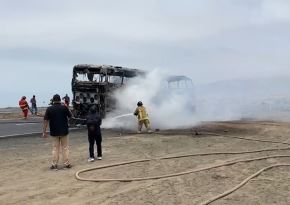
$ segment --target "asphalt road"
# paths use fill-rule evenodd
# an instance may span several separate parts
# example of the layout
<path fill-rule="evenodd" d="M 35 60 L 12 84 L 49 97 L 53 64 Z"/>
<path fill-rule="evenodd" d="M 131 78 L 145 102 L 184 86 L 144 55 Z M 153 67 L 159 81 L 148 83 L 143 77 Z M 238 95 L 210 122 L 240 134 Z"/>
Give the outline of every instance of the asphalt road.
<path fill-rule="evenodd" d="M 1 138 L 5 137 L 9 137 L 21 135 L 25 135 L 32 134 L 41 133 L 42 131 L 43 122 L 43 118 L 32 118 L 26 120 L 22 119 L 4 120 L 0 120 L 0 136 Z"/>

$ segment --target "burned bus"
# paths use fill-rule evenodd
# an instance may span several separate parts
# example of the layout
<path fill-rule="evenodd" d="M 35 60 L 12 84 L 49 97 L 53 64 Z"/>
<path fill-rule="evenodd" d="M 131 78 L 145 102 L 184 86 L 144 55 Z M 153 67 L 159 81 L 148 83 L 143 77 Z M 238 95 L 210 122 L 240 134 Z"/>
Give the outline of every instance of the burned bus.
<path fill-rule="evenodd" d="M 73 98 L 72 102 L 73 106 L 73 112 L 74 119 L 85 119 L 91 106 L 95 106 L 103 119 L 109 111 L 114 110 L 115 106 L 115 101 L 112 94 L 115 90 L 125 85 L 128 80 L 135 77 L 140 76 L 144 76 L 145 72 L 141 70 L 122 67 L 118 66 L 104 65 L 97 65 L 81 64 L 73 67 L 72 88 Z"/>

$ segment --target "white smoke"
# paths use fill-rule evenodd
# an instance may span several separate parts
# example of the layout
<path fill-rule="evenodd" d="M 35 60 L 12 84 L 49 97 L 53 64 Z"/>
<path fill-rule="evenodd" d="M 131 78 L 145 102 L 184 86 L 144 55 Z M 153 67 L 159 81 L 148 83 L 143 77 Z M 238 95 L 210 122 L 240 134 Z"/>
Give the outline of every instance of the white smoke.
<path fill-rule="evenodd" d="M 290 96 L 289 92 L 290 88 L 289 77 L 284 77 L 253 79 L 240 79 L 224 81 L 191 87 L 178 89 L 168 86 L 167 78 L 169 74 L 156 69 L 147 74 L 146 77 L 140 77 L 130 80 L 127 85 L 118 90 L 114 95 L 117 100 L 117 109 L 114 113 L 110 113 L 103 123 L 103 128 L 119 128 L 137 130 L 137 120 L 133 113 L 136 107 L 137 101 L 142 101 L 148 112 L 152 129 L 167 129 L 192 127 L 198 123 L 205 121 L 224 121 L 245 119 L 260 120 L 275 120 L 290 121 L 289 112 L 290 114 Z"/>
<path fill-rule="evenodd" d="M 169 88 L 166 79 L 168 74 L 156 69 L 147 74 L 145 77 L 138 77 L 129 81 L 128 84 L 115 92 L 114 96 L 117 100 L 117 108 L 114 113 L 110 113 L 104 121 L 103 126 L 105 128 L 114 128 L 137 129 L 137 120 L 133 113 L 137 106 L 137 101 L 142 101 L 148 113 L 152 129 L 165 129 L 183 127 L 192 126 L 197 122 L 194 113 L 194 98 L 193 87 L 183 88 Z M 113 116 L 118 116 L 120 115 L 125 115 L 124 117 L 113 118 Z M 125 114 L 132 113 L 132 115 L 127 115 Z"/>
<path fill-rule="evenodd" d="M 289 94 L 290 86 L 290 78 L 286 76 L 274 76 L 270 78 L 244 78 L 228 80 L 202 85 L 196 86 L 196 111 L 197 109 L 196 118 L 200 121 L 213 121 L 246 120 L 267 120 L 290 121 L 289 113 L 290 109 L 290 92 Z"/>

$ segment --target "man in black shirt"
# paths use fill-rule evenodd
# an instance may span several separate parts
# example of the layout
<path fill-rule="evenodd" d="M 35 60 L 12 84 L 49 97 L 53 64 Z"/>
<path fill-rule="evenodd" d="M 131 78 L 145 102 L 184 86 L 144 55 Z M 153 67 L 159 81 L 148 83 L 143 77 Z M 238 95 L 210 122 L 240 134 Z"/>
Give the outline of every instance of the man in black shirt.
<path fill-rule="evenodd" d="M 61 104 L 61 100 L 60 96 L 57 94 L 53 96 L 53 105 L 47 108 L 44 118 L 43 135 L 44 138 L 48 137 L 46 131 L 49 123 L 50 131 L 50 135 L 52 136 L 53 140 L 53 152 L 52 150 L 53 158 L 51 168 L 57 170 L 57 166 L 59 159 L 59 152 L 61 148 L 63 157 L 64 165 L 67 168 L 71 168 L 71 165 L 69 159 L 68 132 L 69 134 L 68 125 L 68 118 L 72 117 L 71 113 L 67 107 Z"/>

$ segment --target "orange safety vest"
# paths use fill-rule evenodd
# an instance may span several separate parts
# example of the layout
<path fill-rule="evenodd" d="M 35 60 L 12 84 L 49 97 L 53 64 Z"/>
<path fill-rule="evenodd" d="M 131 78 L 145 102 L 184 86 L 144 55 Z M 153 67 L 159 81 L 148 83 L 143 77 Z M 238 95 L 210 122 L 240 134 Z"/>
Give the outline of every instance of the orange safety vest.
<path fill-rule="evenodd" d="M 136 108 L 136 112 L 138 113 L 138 119 L 139 121 L 144 120 L 149 120 L 148 113 L 147 115 L 146 108 L 144 106 L 140 106 Z"/>
<path fill-rule="evenodd" d="M 28 104 L 26 100 L 23 99 L 19 101 L 19 105 L 22 110 L 27 110 L 28 108 Z"/>

